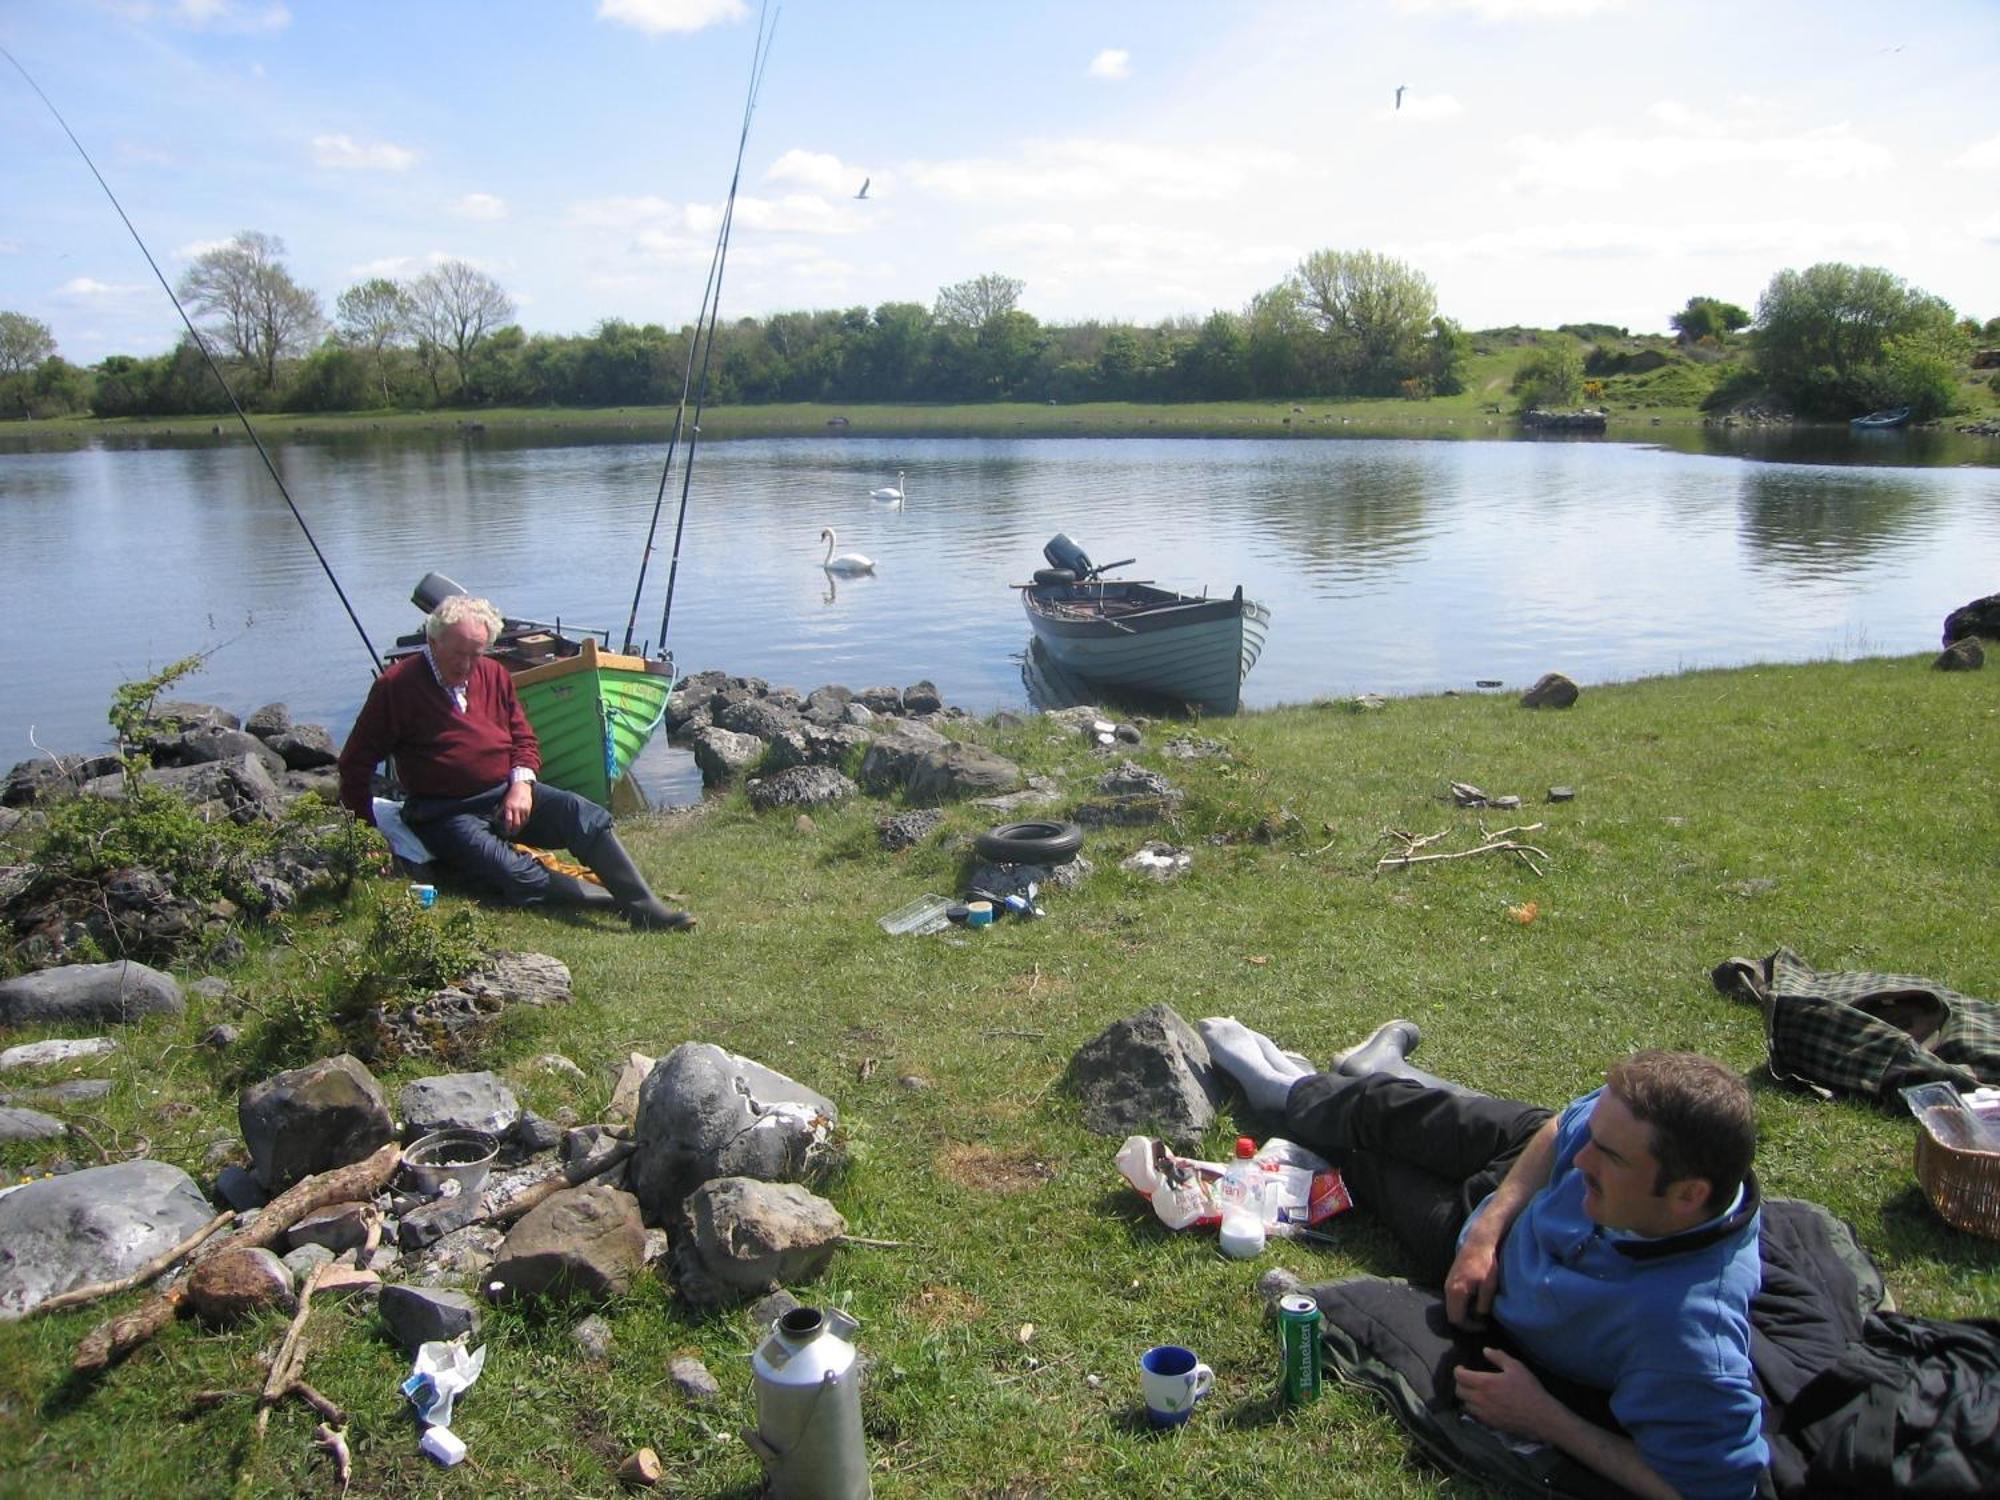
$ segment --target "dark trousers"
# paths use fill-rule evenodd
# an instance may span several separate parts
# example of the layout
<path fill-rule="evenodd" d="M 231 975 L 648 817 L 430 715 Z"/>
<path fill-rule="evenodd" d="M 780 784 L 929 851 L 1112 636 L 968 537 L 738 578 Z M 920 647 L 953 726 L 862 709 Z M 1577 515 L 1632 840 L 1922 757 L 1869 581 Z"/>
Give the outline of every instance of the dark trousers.
<path fill-rule="evenodd" d="M 499 830 L 498 815 L 509 784 L 504 783 L 468 798 L 409 797 L 404 805 L 404 819 L 441 864 L 496 892 L 507 905 L 525 905 L 546 899 L 549 872 L 540 862 L 512 847 L 516 843 L 551 849 L 565 849 L 581 863 L 590 863 L 585 852 L 612 826 L 611 813 L 589 800 L 539 782 L 531 783 L 533 799 L 530 815 L 517 833 L 510 837 Z"/>
<path fill-rule="evenodd" d="M 1285 1112 L 1287 1136 L 1337 1164 L 1356 1203 L 1381 1217 L 1414 1262 L 1414 1278 L 1429 1286 L 1441 1286 L 1456 1254 L 1458 1235 L 1470 1213 L 1502 1180 L 1518 1155 L 1551 1116 L 1549 1110 L 1470 1092 L 1445 1091 L 1393 1074 L 1370 1074 L 1353 1077 L 1316 1073 L 1299 1080 L 1290 1091 Z"/>

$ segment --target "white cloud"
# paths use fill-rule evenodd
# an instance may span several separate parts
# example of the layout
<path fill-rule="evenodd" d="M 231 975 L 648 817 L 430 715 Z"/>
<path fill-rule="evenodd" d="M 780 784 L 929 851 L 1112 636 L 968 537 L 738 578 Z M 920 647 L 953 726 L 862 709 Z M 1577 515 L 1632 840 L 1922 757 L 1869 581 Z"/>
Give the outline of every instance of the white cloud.
<path fill-rule="evenodd" d="M 1969 147 L 1952 159 L 1952 165 L 1958 168 L 1976 171 L 1988 171 L 2000 169 L 2000 135 L 1996 135 Z"/>
<path fill-rule="evenodd" d="M 463 195 L 451 205 L 451 213 L 462 218 L 485 221 L 497 221 L 507 217 L 508 206 L 504 199 L 490 194 L 475 192 Z"/>
<path fill-rule="evenodd" d="M 312 138 L 315 163 L 323 167 L 398 172 L 406 170 L 417 162 L 415 151 L 386 142 L 359 142 L 347 134 L 322 134 Z"/>
<path fill-rule="evenodd" d="M 127 0 L 113 8 L 128 19 L 140 23 L 158 20 L 188 29 L 232 33 L 266 33 L 282 30 L 291 23 L 290 11 L 281 3 L 246 3 L 242 0 L 170 0 L 166 3 L 154 3 L 150 0 Z"/>
<path fill-rule="evenodd" d="M 1911 238 L 1905 226 L 1877 221 L 1823 223 L 1795 220 L 1759 222 L 1691 223 L 1666 228 L 1656 223 L 1577 221 L 1543 224 L 1505 231 L 1484 231 L 1458 240 L 1437 240 L 1401 247 L 1397 252 L 1421 265 L 1432 260 L 1488 261 L 1565 259 L 1584 260 L 1751 257 L 1774 261 L 1872 256 L 1908 250 Z"/>
<path fill-rule="evenodd" d="M 143 286 L 128 284 L 110 284 L 88 277 L 77 277 L 63 284 L 58 290 L 58 297 L 80 302 L 97 302 L 129 298 L 146 290 Z"/>
<path fill-rule="evenodd" d="M 1002 250 L 1049 250 L 1073 246 L 1079 238 L 1076 228 L 1068 224 L 1052 222 L 1014 222 L 989 228 L 977 235 L 977 243 L 987 248 Z"/>
<path fill-rule="evenodd" d="M 1973 237 L 1986 243 L 2000 245 L 2000 214 L 1994 214 L 1967 226 L 1968 233 Z"/>
<path fill-rule="evenodd" d="M 1825 182 L 1864 177 L 1891 167 L 1894 155 L 1885 147 L 1856 136 L 1846 124 L 1788 135 L 1732 136 L 1709 129 L 1641 137 L 1608 133 L 1556 138 L 1527 135 L 1510 143 L 1509 154 L 1519 163 L 1508 184 L 1529 192 L 1621 189 L 1632 178 L 1662 180 L 1694 172 L 1751 171 L 1774 172 L 1800 179 Z"/>
<path fill-rule="evenodd" d="M 765 180 L 795 182 L 818 192 L 843 195 L 853 193 L 868 174 L 859 168 L 846 165 L 836 155 L 793 149 L 782 154 L 764 173 Z M 871 192 L 878 191 L 871 183 Z"/>
<path fill-rule="evenodd" d="M 191 241 L 175 249 L 172 253 L 177 259 L 193 260 L 214 251 L 226 248 L 234 243 L 233 237 Z"/>
<path fill-rule="evenodd" d="M 738 21 L 748 14 L 743 0 L 600 0 L 597 14 L 600 19 L 634 27 L 652 34 L 698 31 L 712 25 Z"/>
<path fill-rule="evenodd" d="M 1097 54 L 1089 64 L 1088 71 L 1090 76 L 1120 81 L 1130 76 L 1130 52 L 1123 49 L 1105 49 Z"/>
<path fill-rule="evenodd" d="M 457 260 L 496 276 L 504 267 L 498 263 L 480 260 L 439 250 L 433 250 L 420 255 L 389 256 L 349 267 L 349 276 L 360 281 L 376 277 L 397 278 L 414 277 L 448 261 Z"/>
<path fill-rule="evenodd" d="M 739 194 L 735 201 L 732 233 L 746 229 L 778 233 L 839 234 L 853 233 L 863 227 L 855 215 L 835 207 L 816 194 L 789 194 L 777 199 L 763 199 Z M 721 224 L 723 204 L 690 203 L 684 211 L 684 226 L 698 234 L 712 235 Z"/>
<path fill-rule="evenodd" d="M 0 254 L 22 254 L 22 247 L 19 241 L 8 239 L 0 239 Z"/>
<path fill-rule="evenodd" d="M 912 164 L 902 174 L 907 181 L 950 199 L 996 204 L 1063 199 L 1094 200 L 1135 195 L 1179 202 L 1222 199 L 1240 192 L 1245 179 L 1255 174 L 1289 174 L 1297 160 L 1285 150 L 1263 146 L 1178 148 L 1100 140 L 1079 139 L 1025 142 L 1013 159 L 973 158 Z"/>
<path fill-rule="evenodd" d="M 1455 96 L 1448 94 L 1425 94 L 1412 92 L 1405 94 L 1400 105 L 1390 104 L 1381 112 L 1382 116 L 1423 123 L 1454 118 L 1464 113 L 1464 106 Z"/>
<path fill-rule="evenodd" d="M 652 224 L 675 217 L 678 211 L 674 205 L 655 195 L 578 200 L 569 207 L 570 220 L 579 227 L 612 229 L 629 228 Z"/>
<path fill-rule="evenodd" d="M 1627 0 L 1397 0 L 1397 8 L 1413 15 L 1442 11 L 1470 11 L 1489 22 L 1536 21 L 1550 19 L 1576 19 L 1623 9 Z"/>

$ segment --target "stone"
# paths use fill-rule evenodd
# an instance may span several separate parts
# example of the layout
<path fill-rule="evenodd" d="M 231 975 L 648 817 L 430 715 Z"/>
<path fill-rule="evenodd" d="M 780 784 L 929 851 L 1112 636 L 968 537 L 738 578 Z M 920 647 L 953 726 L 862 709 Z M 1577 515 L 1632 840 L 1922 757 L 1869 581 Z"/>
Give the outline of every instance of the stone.
<path fill-rule="evenodd" d="M 244 1246 L 198 1260 L 188 1278 L 187 1291 L 196 1315 L 210 1326 L 226 1326 L 269 1310 L 290 1310 L 296 1301 L 293 1272 L 271 1250 Z"/>
<path fill-rule="evenodd" d="M 206 1029 L 200 1040 L 200 1045 L 210 1050 L 221 1052 L 226 1051 L 233 1047 L 242 1039 L 242 1027 L 229 1023 L 221 1023 Z"/>
<path fill-rule="evenodd" d="M 285 769 L 292 772 L 308 772 L 335 765 L 338 759 L 338 749 L 328 731 L 319 725 L 300 725 L 288 732 L 274 735 L 266 742 L 269 749 L 279 756 Z"/>
<path fill-rule="evenodd" d="M 114 1038 L 100 1036 L 75 1039 L 52 1039 L 10 1047 L 0 1052 L 0 1072 L 72 1062 L 117 1051 L 119 1044 Z"/>
<path fill-rule="evenodd" d="M 977 796 L 1004 794 L 1023 787 L 1026 778 L 1018 765 L 983 746 L 954 742 L 921 758 L 906 774 L 904 786 L 908 798 L 914 803 L 931 804 Z"/>
<path fill-rule="evenodd" d="M 399 1283 L 384 1285 L 376 1309 L 385 1327 L 401 1348 L 412 1354 L 425 1342 L 445 1342 L 464 1334 L 476 1341 L 483 1317 L 476 1301 L 464 1292 Z"/>
<path fill-rule="evenodd" d="M 622 1143 L 613 1129 L 603 1125 L 591 1124 L 570 1129 L 565 1133 L 561 1148 L 561 1160 L 574 1180 L 580 1181 L 607 1167 Z M 634 1115 L 637 1107 L 635 1092 L 633 1106 Z"/>
<path fill-rule="evenodd" d="M 727 784 L 758 763 L 765 751 L 764 742 L 752 736 L 711 726 L 694 733 L 691 750 L 707 786 Z"/>
<path fill-rule="evenodd" d="M 1934 668 L 1941 671 L 1967 671 L 1982 669 L 1984 662 L 1984 651 L 1978 639 L 1972 636 L 1965 636 L 1948 644 L 1933 661 Z"/>
<path fill-rule="evenodd" d="M 830 765 L 797 765 L 750 784 L 748 798 L 753 807 L 760 812 L 783 807 L 816 807 L 834 804 L 856 796 L 859 790 L 855 783 Z"/>
<path fill-rule="evenodd" d="M 289 707 L 282 701 L 261 706 L 245 719 L 242 726 L 245 731 L 265 740 L 291 731 L 293 723 Z"/>
<path fill-rule="evenodd" d="M 232 1209 L 241 1212 L 262 1208 L 270 1201 L 270 1195 L 249 1170 L 238 1164 L 225 1165 L 217 1174 L 214 1183 L 214 1193 L 217 1199 Z"/>
<path fill-rule="evenodd" d="M 845 1161 L 844 1150 L 832 1132 L 839 1112 L 828 1098 L 769 1068 L 710 1044 L 687 1042 L 673 1050 L 650 1071 L 641 1089 L 628 1177 L 650 1224 L 668 1224 L 686 1195 L 699 1184 L 722 1176 L 744 1176 L 772 1182 L 819 1181 Z"/>
<path fill-rule="evenodd" d="M 481 1194 L 458 1191 L 443 1191 L 433 1198 L 404 1212 L 397 1226 L 397 1243 L 406 1249 L 422 1249 L 475 1222 L 481 1215 Z"/>
<path fill-rule="evenodd" d="M 212 727 L 187 731 L 171 744 L 171 753 L 159 756 L 161 764 L 192 766 L 251 758 L 258 762 L 273 779 L 288 767 L 283 756 L 256 736 L 241 730 Z"/>
<path fill-rule="evenodd" d="M 874 724 L 878 714 L 862 703 L 857 701 L 848 704 L 842 718 L 844 723 L 857 728 L 868 728 Z"/>
<path fill-rule="evenodd" d="M 361 1245 L 366 1241 L 373 1206 L 356 1200 L 327 1205 L 312 1211 L 295 1222 L 288 1233 L 290 1247 L 295 1248 L 302 1244 L 319 1244 L 338 1254 Z"/>
<path fill-rule="evenodd" d="M 1121 722 L 1114 727 L 1113 733 L 1116 740 L 1121 743 L 1135 746 L 1142 743 L 1142 734 L 1138 727 L 1132 724 Z"/>
<path fill-rule="evenodd" d="M 488 1292 L 495 1302 L 542 1295 L 562 1295 L 602 1301 L 629 1291 L 644 1268 L 644 1232 L 637 1201 L 631 1194 L 604 1185 L 558 1191 L 523 1217 L 507 1235 L 489 1271 Z"/>
<path fill-rule="evenodd" d="M 1148 840 L 1132 855 L 1120 863 L 1120 868 L 1163 883 L 1177 879 L 1191 868 L 1192 857 L 1189 852 L 1158 840 Z"/>
<path fill-rule="evenodd" d="M 1941 645 L 1948 646 L 1962 639 L 1982 637 L 1991 640 L 2000 640 L 2000 593 L 1977 599 L 1950 612 L 1944 620 Z"/>
<path fill-rule="evenodd" d="M 524 1109 L 509 1133 L 508 1143 L 518 1155 L 528 1157 L 555 1150 L 560 1145 L 563 1135 L 562 1128 L 552 1121 Z"/>
<path fill-rule="evenodd" d="M 238 1100 L 239 1125 L 260 1183 L 274 1193 L 309 1175 L 362 1160 L 395 1138 L 384 1092 L 369 1070 L 354 1056 L 342 1054 L 278 1075 L 243 1090 Z"/>
<path fill-rule="evenodd" d="M 67 1079 L 52 1086 L 0 1093 L 0 1104 L 34 1105 L 43 1104 L 71 1105 L 99 1100 L 109 1094 L 113 1087 L 113 1080 L 106 1078 Z"/>
<path fill-rule="evenodd" d="M 656 1059 L 638 1052 L 631 1052 L 620 1066 L 611 1099 L 604 1112 L 606 1122 L 613 1125 L 630 1125 L 638 1116 L 640 1089 L 656 1063 Z"/>
<path fill-rule="evenodd" d="M 930 836 L 944 821 L 944 813 L 938 808 L 921 808 L 894 814 L 882 821 L 878 829 L 881 845 L 886 850 L 895 852 L 914 847 Z"/>
<path fill-rule="evenodd" d="M 147 725 L 168 732 L 180 732 L 191 728 L 214 727 L 234 730 L 243 727 L 236 715 L 222 707 L 193 700 L 165 700 L 154 704 L 146 720 Z"/>
<path fill-rule="evenodd" d="M 323 1245 L 308 1243 L 292 1249 L 282 1257 L 284 1263 L 301 1282 L 316 1268 L 332 1265 L 336 1257 L 334 1252 Z"/>
<path fill-rule="evenodd" d="M 847 708 L 854 700 L 852 692 L 843 686 L 831 684 L 816 688 L 806 696 L 802 711 L 805 717 L 815 723 L 830 725 L 844 722 Z"/>
<path fill-rule="evenodd" d="M 648 1266 L 656 1266 L 666 1258 L 672 1247 L 672 1238 L 664 1228 L 648 1228 L 646 1232 L 645 1261 Z"/>
<path fill-rule="evenodd" d="M 765 700 L 747 700 L 731 704 L 715 714 L 714 724 L 721 729 L 767 742 L 786 731 L 799 727 L 803 721 L 798 713 L 786 710 Z"/>
<path fill-rule="evenodd" d="M 581 1067 L 572 1060 L 561 1054 L 550 1053 L 540 1055 L 532 1060 L 530 1066 L 544 1072 L 554 1073 L 579 1082 L 587 1081 L 586 1075 Z"/>
<path fill-rule="evenodd" d="M 1098 792 L 1112 797 L 1143 796 L 1177 800 L 1185 795 L 1160 773 L 1141 766 L 1127 758 L 1099 777 L 1096 786 Z"/>
<path fill-rule="evenodd" d="M 1217 758 L 1226 758 L 1228 754 L 1227 746 L 1221 741 L 1205 737 L 1182 736 L 1168 742 L 1161 747 L 1160 754 L 1166 758 L 1187 760 Z"/>
<path fill-rule="evenodd" d="M 336 1301 L 349 1300 L 372 1301 L 380 1295 L 381 1277 L 374 1272 L 343 1264 L 336 1263 L 327 1267 L 321 1274 L 315 1290 L 315 1297 Z"/>
<path fill-rule="evenodd" d="M 912 715 L 932 714 L 942 710 L 943 704 L 936 686 L 928 680 L 921 680 L 903 689 L 901 696 L 901 708 L 904 713 Z"/>
<path fill-rule="evenodd" d="M 853 695 L 852 701 L 857 702 L 876 715 L 897 716 L 903 711 L 902 693 L 898 690 L 887 686 L 870 686 Z"/>
<path fill-rule="evenodd" d="M 683 1355 L 669 1361 L 668 1374 L 670 1382 L 685 1400 L 692 1404 L 705 1405 L 715 1401 L 721 1396 L 720 1385 L 699 1358 Z"/>
<path fill-rule="evenodd" d="M 686 1200 L 687 1246 L 705 1272 L 724 1287 L 737 1292 L 768 1292 L 781 1284 L 809 1280 L 825 1268 L 847 1227 L 844 1219 L 830 1203 L 795 1183 L 776 1183 L 731 1176 L 702 1183 Z"/>
<path fill-rule="evenodd" d="M 15 808 L 43 805 L 73 794 L 91 777 L 85 774 L 83 763 L 76 757 L 53 758 L 44 756 L 18 763 L 9 771 L 4 786 L 0 788 L 0 805 Z"/>
<path fill-rule="evenodd" d="M 803 1305 L 788 1291 L 781 1288 L 757 1300 L 750 1305 L 747 1316 L 752 1329 L 759 1337 L 781 1318 Z"/>
<path fill-rule="evenodd" d="M 589 1361 L 600 1364 L 608 1362 L 614 1333 L 609 1325 L 600 1315 L 592 1314 L 579 1322 L 571 1329 L 571 1337 L 580 1353 Z"/>
<path fill-rule="evenodd" d="M 943 750 L 951 743 L 942 735 L 926 726 L 900 720 L 875 737 L 864 756 L 857 778 L 863 788 L 878 795 L 902 790 L 909 775 L 929 755 Z"/>
<path fill-rule="evenodd" d="M 120 960 L 104 963 L 74 964 L 43 970 L 0 982 L 0 1025 L 61 1025 L 78 1021 L 125 1023 L 153 1014 L 180 1014 L 186 1008 L 181 986 L 170 976 L 135 960 Z"/>
<path fill-rule="evenodd" d="M 0 1197 L 0 1320 L 19 1318 L 50 1297 L 75 1288 L 125 1277 L 181 1242 L 210 1221 L 215 1211 L 186 1172 L 165 1162 L 136 1159 L 31 1182 Z"/>
<path fill-rule="evenodd" d="M 1158 1003 L 1129 1018 L 1114 1023 L 1074 1055 L 1066 1079 L 1081 1101 L 1083 1122 L 1094 1134 L 1121 1139 L 1135 1133 L 1156 1136 L 1181 1150 L 1193 1150 L 1214 1121 L 1223 1083 L 1199 1034 L 1167 1004 Z"/>
<path fill-rule="evenodd" d="M 1567 708 L 1576 703 L 1580 690 L 1574 682 L 1561 673 L 1548 673 L 1541 677 L 1523 693 L 1520 702 L 1522 706 L 1530 708 Z"/>
<path fill-rule="evenodd" d="M 258 756 L 244 755 L 229 759 L 191 765 L 157 767 L 143 773 L 142 781 L 164 788 L 200 809 L 209 809 L 241 825 L 280 820 L 287 802 L 273 775 Z M 272 753 L 259 742 L 259 754 L 267 757 Z"/>
<path fill-rule="evenodd" d="M 61 1120 L 31 1108 L 0 1105 L 0 1145 L 28 1143 L 59 1138 L 67 1134 L 67 1127 Z"/>
<path fill-rule="evenodd" d="M 798 728 L 785 730 L 771 740 L 763 764 L 769 770 L 775 772 L 795 766 L 814 765 L 838 768 L 848 762 L 850 757 L 865 750 L 874 738 L 866 729 L 842 723 L 827 728 L 807 723 Z"/>
<path fill-rule="evenodd" d="M 498 1138 L 506 1135 L 522 1115 L 520 1106 L 511 1089 L 495 1073 L 482 1071 L 428 1076 L 414 1080 L 403 1088 L 398 1100 L 406 1138 L 410 1139 L 439 1130 L 453 1129 L 479 1131 Z"/>
<path fill-rule="evenodd" d="M 448 1234 L 424 1253 L 413 1279 L 419 1284 L 427 1286 L 463 1286 L 482 1283 L 505 1237 L 505 1231 L 491 1224 L 478 1223 Z"/>

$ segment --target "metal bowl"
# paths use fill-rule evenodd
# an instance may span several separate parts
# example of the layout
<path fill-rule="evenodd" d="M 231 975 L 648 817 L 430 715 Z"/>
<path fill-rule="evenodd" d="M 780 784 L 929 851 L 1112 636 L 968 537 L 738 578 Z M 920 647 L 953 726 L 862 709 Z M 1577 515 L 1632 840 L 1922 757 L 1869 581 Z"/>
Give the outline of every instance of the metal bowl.
<path fill-rule="evenodd" d="M 461 1194 L 476 1194 L 482 1187 L 500 1147 L 495 1137 L 485 1132 L 467 1129 L 446 1129 L 428 1133 L 412 1143 L 403 1156 L 403 1169 L 412 1184 L 427 1195 L 436 1196 L 448 1180 L 458 1183 Z"/>

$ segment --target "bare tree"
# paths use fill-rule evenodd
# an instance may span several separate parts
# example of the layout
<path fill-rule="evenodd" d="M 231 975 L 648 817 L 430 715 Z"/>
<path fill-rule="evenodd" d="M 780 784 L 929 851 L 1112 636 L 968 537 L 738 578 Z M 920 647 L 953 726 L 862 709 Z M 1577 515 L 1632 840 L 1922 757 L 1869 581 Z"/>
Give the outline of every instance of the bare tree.
<path fill-rule="evenodd" d="M 480 340 L 515 314 L 514 304 L 494 278 L 463 260 L 447 260 L 421 277 L 409 287 L 421 358 L 430 350 L 425 362 L 437 394 L 436 364 L 439 351 L 450 352 L 461 388 L 466 384 L 468 360 Z"/>
<path fill-rule="evenodd" d="M 941 324 L 975 330 L 983 327 L 992 319 L 1015 309 L 1026 284 L 1020 279 L 989 273 L 939 289 L 933 317 Z"/>
<path fill-rule="evenodd" d="M 209 322 L 205 331 L 217 339 L 232 357 L 255 370 L 266 390 L 275 385 L 278 359 L 307 352 L 325 324 L 317 294 L 299 286 L 280 262 L 285 246 L 280 238 L 252 230 L 239 233 L 228 245 L 201 254 L 180 280 L 179 295 Z"/>
<path fill-rule="evenodd" d="M 358 284 L 341 293 L 336 304 L 342 334 L 352 346 L 368 350 L 376 375 L 383 401 L 389 400 L 385 351 L 404 342 L 410 335 L 415 310 L 409 294 L 393 280 L 378 277 Z"/>

